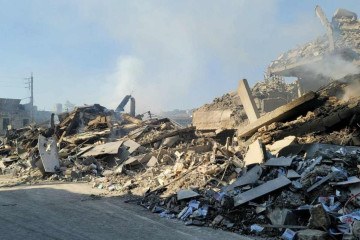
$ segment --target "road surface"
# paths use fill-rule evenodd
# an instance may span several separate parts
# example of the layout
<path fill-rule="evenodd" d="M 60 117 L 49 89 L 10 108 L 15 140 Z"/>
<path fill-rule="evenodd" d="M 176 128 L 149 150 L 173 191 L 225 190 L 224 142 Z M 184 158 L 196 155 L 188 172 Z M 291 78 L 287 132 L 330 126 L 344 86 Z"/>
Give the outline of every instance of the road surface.
<path fill-rule="evenodd" d="M 135 240 L 139 239 L 174 240 L 196 239 L 217 240 L 250 239 L 232 233 L 201 227 L 187 227 L 181 221 L 163 219 L 143 208 L 135 205 L 126 203 L 120 197 L 92 197 L 102 195 L 101 189 L 91 189 L 90 184 L 76 183 L 57 184 L 42 184 L 30 186 L 23 185 L 10 187 L 0 187 L 0 240 L 7 240 L 27 240 L 58 239 L 65 240 L 120 239 Z"/>

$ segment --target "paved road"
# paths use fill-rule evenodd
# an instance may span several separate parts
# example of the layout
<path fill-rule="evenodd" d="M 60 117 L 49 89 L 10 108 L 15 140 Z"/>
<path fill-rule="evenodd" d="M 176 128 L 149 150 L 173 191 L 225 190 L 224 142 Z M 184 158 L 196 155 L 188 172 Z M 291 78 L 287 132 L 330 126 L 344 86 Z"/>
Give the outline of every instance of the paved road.
<path fill-rule="evenodd" d="M 179 221 L 163 219 L 138 206 L 125 203 L 119 197 L 104 197 L 96 200 L 88 194 L 101 194 L 100 190 L 91 188 L 88 184 L 73 183 L 69 184 L 53 184 L 29 186 L 19 186 L 7 188 L 0 188 L 0 240 L 23 240 L 62 239 L 66 240 L 117 239 L 127 239 L 132 240 L 139 239 L 174 240 L 197 239 L 215 240 L 250 239 L 235 234 L 207 228 L 193 227 L 187 227 Z"/>

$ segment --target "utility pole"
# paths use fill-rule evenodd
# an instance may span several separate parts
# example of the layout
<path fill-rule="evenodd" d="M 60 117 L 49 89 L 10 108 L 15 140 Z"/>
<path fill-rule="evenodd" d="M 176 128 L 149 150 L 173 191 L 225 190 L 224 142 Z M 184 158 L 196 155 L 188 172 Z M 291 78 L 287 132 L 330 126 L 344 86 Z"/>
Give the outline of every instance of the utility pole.
<path fill-rule="evenodd" d="M 30 108 L 31 122 L 34 122 L 34 100 L 33 87 L 34 83 L 33 74 L 32 72 L 30 78 L 27 78 L 28 82 L 27 81 L 28 86 L 27 87 L 30 91 Z"/>

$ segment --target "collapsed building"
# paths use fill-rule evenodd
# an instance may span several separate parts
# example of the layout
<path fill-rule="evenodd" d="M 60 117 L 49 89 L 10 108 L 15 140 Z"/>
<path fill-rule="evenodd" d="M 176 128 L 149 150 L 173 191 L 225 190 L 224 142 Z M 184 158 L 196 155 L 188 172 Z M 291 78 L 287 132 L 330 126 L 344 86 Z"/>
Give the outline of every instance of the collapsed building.
<path fill-rule="evenodd" d="M 286 77 L 296 77 L 299 82 L 301 92 L 305 93 L 309 91 L 314 91 L 333 80 L 337 80 L 342 78 L 349 74 L 355 74 L 359 73 L 360 61 L 360 24 L 355 13 L 349 11 L 344 9 L 337 9 L 330 23 L 321 9 L 318 5 L 315 11 L 326 31 L 326 34 L 311 42 L 282 54 L 275 60 L 270 65 L 268 69 L 268 74 Z"/>
<path fill-rule="evenodd" d="M 193 112 L 193 124 L 197 130 L 204 132 L 208 132 L 232 130 L 237 128 L 242 125 L 246 125 L 249 121 L 244 109 L 239 93 L 240 92 L 232 92 L 226 94 L 219 98 L 215 98 L 211 104 L 206 104 Z M 297 83 L 286 83 L 283 78 L 276 76 L 268 77 L 263 81 L 255 84 L 251 91 L 251 95 L 253 96 L 256 107 L 259 111 L 259 115 L 262 115 L 275 109 L 291 101 L 299 96 Z"/>
<path fill-rule="evenodd" d="M 250 89 L 246 80 L 242 80 L 236 93 L 227 94 L 200 108 L 194 114 L 194 126 L 183 127 L 166 118 L 152 118 L 143 120 L 135 116 L 107 109 L 99 105 L 80 107 L 69 113 L 60 114 L 57 126 L 52 120 L 50 127 L 30 126 L 11 130 L 0 144 L 0 169 L 3 174 L 13 174 L 23 182 L 30 183 L 47 180 L 74 181 L 89 181 L 95 187 L 130 196 L 127 202 L 137 203 L 164 218 L 178 219 L 189 225 L 213 227 L 248 235 L 261 236 L 267 239 L 360 239 L 360 180 L 359 176 L 360 150 L 360 75 L 355 73 L 340 77 L 336 80 L 328 77 L 325 85 L 315 90 L 299 91 L 299 82 L 287 85 L 279 75 L 286 73 L 277 72 Z M 335 18 L 355 24 L 356 14 L 343 10 L 338 10 Z M 225 130 L 232 130 L 223 135 L 223 142 L 213 137 Z M 302 73 L 297 67 L 296 75 Z M 198 119 L 195 114 L 203 114 Z"/>
<path fill-rule="evenodd" d="M 315 12 L 327 31 L 326 35 L 320 37 L 316 40 L 282 54 L 270 64 L 266 72 L 265 80 L 257 83 L 250 92 L 253 98 L 260 115 L 267 113 L 293 100 L 310 91 L 317 91 L 323 86 L 328 84 L 332 81 L 341 79 L 348 75 L 360 74 L 360 24 L 355 13 L 349 11 L 344 9 L 337 9 L 330 23 L 321 9 L 318 5 Z M 238 91 L 229 93 L 220 98 L 216 98 L 213 103 L 204 105 L 193 112 L 193 123 L 196 128 L 202 131 L 216 131 L 237 129 L 240 125 L 248 125 L 248 117 L 245 113 L 243 105 L 240 99 L 241 94 Z M 292 83 L 286 83 L 285 79 L 290 77 L 297 79 Z"/>

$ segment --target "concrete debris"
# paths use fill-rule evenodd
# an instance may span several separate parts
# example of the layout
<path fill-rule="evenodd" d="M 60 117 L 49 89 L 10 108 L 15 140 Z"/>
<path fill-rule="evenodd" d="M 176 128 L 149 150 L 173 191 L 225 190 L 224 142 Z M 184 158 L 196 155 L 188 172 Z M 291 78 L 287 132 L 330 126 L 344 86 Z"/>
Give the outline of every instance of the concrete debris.
<path fill-rule="evenodd" d="M 191 190 L 181 190 L 177 192 L 177 200 L 183 200 L 193 198 L 195 198 L 199 196 L 199 194 Z"/>
<path fill-rule="evenodd" d="M 293 158 L 291 157 L 280 157 L 278 158 L 272 158 L 266 161 L 265 166 L 269 166 L 286 167 L 292 166 L 291 165 L 293 161 Z"/>
<path fill-rule="evenodd" d="M 260 164 L 264 162 L 266 158 L 266 154 L 265 147 L 260 140 L 256 140 L 250 145 L 249 146 L 248 150 L 245 156 L 244 161 L 246 165 L 255 164 Z"/>
<path fill-rule="evenodd" d="M 360 99 L 355 97 L 347 100 L 339 99 L 329 94 L 335 90 L 346 88 L 350 82 L 333 83 L 314 94 L 310 94 L 312 100 L 318 104 L 304 108 L 312 112 L 294 111 L 297 116 L 263 126 L 246 139 L 225 132 L 213 138 L 201 136 L 194 127 L 181 128 L 167 119 L 130 120 L 121 113 L 116 113 L 97 105 L 76 109 L 72 112 L 60 117 L 60 122 L 53 130 L 34 126 L 23 129 L 14 129 L 4 139 L 0 149 L 1 158 L 0 167 L 3 174 L 11 173 L 30 183 L 34 183 L 43 179 L 67 181 L 91 181 L 94 187 L 105 189 L 113 193 L 139 196 L 138 203 L 165 218 L 172 219 L 177 217 L 187 225 L 200 226 L 210 226 L 249 235 L 256 235 L 268 238 L 275 237 L 286 239 L 320 239 L 332 235 L 347 234 L 355 227 L 354 222 L 360 220 L 360 215 L 356 210 L 360 205 L 360 201 L 355 197 L 360 192 L 359 183 L 360 147 L 347 145 L 353 145 L 350 137 L 342 137 L 340 144 L 338 133 L 355 135 L 359 133 L 359 119 L 356 110 Z M 337 123 L 318 126 L 318 120 L 329 117 L 336 112 L 341 120 L 335 118 Z M 316 127 L 309 129 L 301 127 L 311 123 Z M 318 232 L 324 228 L 332 229 L 328 233 Z"/>
<path fill-rule="evenodd" d="M 248 202 L 262 196 L 272 192 L 286 186 L 290 184 L 291 182 L 290 180 L 283 176 L 280 177 L 269 181 L 257 187 L 240 194 L 234 197 L 235 205 L 236 206 L 238 206 Z"/>
<path fill-rule="evenodd" d="M 324 240 L 329 239 L 329 238 L 326 232 L 318 230 L 310 229 L 306 229 L 308 230 L 301 230 L 297 232 L 297 238 L 300 240 Z"/>
<path fill-rule="evenodd" d="M 122 112 L 125 102 L 132 100 L 128 97 L 120 105 L 118 111 L 112 111 L 97 104 L 76 108 L 71 112 L 58 115 L 59 123 L 50 127 L 33 125 L 18 129 L 9 129 L 0 141 L 0 173 L 13 175 L 30 184 L 45 180 L 54 181 L 90 181 L 94 188 L 106 189 L 112 193 L 135 197 L 131 200 L 164 218 L 181 220 L 187 225 L 215 227 L 245 235 L 255 235 L 270 239 L 274 238 L 291 239 L 348 239 L 359 236 L 360 206 L 360 96 L 353 86 L 360 86 L 360 74 L 350 74 L 330 83 L 330 76 L 326 84 L 319 89 L 309 89 L 299 94 L 303 88 L 299 83 L 306 78 L 299 77 L 299 82 L 287 84 L 281 76 L 305 76 L 317 82 L 318 75 L 304 70 L 302 59 L 310 57 L 315 62 L 329 54 L 349 53 L 349 49 L 360 54 L 359 34 L 360 25 L 355 14 L 340 8 L 335 14 L 329 27 L 321 9 L 317 8 L 318 13 L 328 30 L 338 33 L 339 37 L 334 37 L 334 52 L 329 53 L 329 34 L 306 46 L 283 55 L 270 66 L 271 74 L 266 74 L 264 82 L 257 83 L 251 90 L 243 80 L 239 93 L 227 94 L 194 111 L 193 126 L 182 127 L 167 118 L 150 118 L 146 120 Z"/>
<path fill-rule="evenodd" d="M 275 209 L 270 211 L 268 215 L 268 217 L 273 225 L 296 225 L 298 224 L 296 218 L 296 217 L 292 211 L 288 209 L 284 208 L 285 209 L 276 208 Z"/>
<path fill-rule="evenodd" d="M 289 179 L 294 179 L 302 177 L 295 171 L 291 169 L 289 170 L 288 171 L 286 177 Z"/>
<path fill-rule="evenodd" d="M 303 96 L 274 110 L 274 111 L 270 112 L 253 122 L 244 127 L 239 128 L 238 133 L 238 137 L 247 137 L 252 135 L 258 131 L 262 127 L 273 124 L 272 123 L 285 121 L 293 117 L 298 116 L 314 107 L 317 96 L 314 92 L 309 92 Z"/>
<path fill-rule="evenodd" d="M 193 124 L 197 130 L 204 131 L 214 131 L 218 129 L 234 130 L 241 126 L 245 126 L 248 122 L 248 118 L 241 100 L 242 92 L 236 91 L 226 94 L 219 98 L 215 98 L 211 104 L 207 104 L 195 110 L 193 114 Z M 298 91 L 297 84 L 292 83 L 288 84 L 283 79 L 276 76 L 266 77 L 265 80 L 256 84 L 250 91 L 257 108 L 253 108 L 253 104 L 250 102 L 256 118 L 258 118 L 258 114 L 255 112 L 259 111 L 259 116 L 272 111 L 298 97 Z"/>
<path fill-rule="evenodd" d="M 242 176 L 231 184 L 225 187 L 223 190 L 225 192 L 232 190 L 237 187 L 241 187 L 246 185 L 253 184 L 259 179 L 262 173 L 262 169 L 260 165 L 256 165 L 248 171 Z"/>
<path fill-rule="evenodd" d="M 250 88 L 246 79 L 242 79 L 244 80 L 240 80 L 239 84 L 238 93 L 239 96 L 243 105 L 245 112 L 250 122 L 251 123 L 257 120 L 260 116 L 260 114 L 255 103 L 253 96 L 252 96 Z"/>
<path fill-rule="evenodd" d="M 316 228 L 323 228 L 327 229 L 331 224 L 330 218 L 327 213 L 323 207 L 324 206 L 320 204 L 310 208 L 310 212 L 311 216 L 309 220 L 309 227 Z"/>
<path fill-rule="evenodd" d="M 270 145 L 267 145 L 266 147 L 271 153 L 272 154 L 276 156 L 282 149 L 296 143 L 296 137 L 294 136 L 288 136 L 281 140 L 277 141 Z"/>
<path fill-rule="evenodd" d="M 38 148 L 39 154 L 44 172 L 53 173 L 57 171 L 60 167 L 59 163 L 59 159 L 57 145 L 56 146 L 57 142 L 54 137 L 46 138 L 41 135 L 39 135 L 38 142 Z M 9 162 L 6 158 L 4 162 Z"/>

